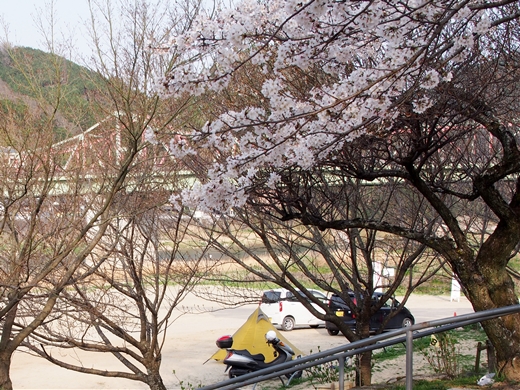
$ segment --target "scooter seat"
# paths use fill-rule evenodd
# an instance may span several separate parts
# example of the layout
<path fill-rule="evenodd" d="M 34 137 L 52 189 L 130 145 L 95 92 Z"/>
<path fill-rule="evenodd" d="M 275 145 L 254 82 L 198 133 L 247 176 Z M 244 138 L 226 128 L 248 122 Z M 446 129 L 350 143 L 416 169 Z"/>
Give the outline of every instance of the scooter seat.
<path fill-rule="evenodd" d="M 242 355 L 248 356 L 254 360 L 256 361 L 263 362 L 265 361 L 265 356 L 261 353 L 252 355 L 249 351 L 245 350 L 236 350 L 236 352 Z"/>

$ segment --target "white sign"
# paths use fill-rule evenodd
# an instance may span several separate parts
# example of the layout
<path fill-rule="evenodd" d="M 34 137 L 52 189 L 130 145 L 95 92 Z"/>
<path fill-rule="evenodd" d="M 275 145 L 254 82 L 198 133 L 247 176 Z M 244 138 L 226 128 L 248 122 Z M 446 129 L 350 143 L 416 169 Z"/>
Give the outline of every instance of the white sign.
<path fill-rule="evenodd" d="M 381 278 L 382 276 L 382 266 L 380 262 L 373 262 L 373 283 L 374 287 L 378 286 L 380 287 L 375 288 L 374 291 L 379 292 L 383 292 L 382 285 L 381 287 L 382 282 Z"/>
<path fill-rule="evenodd" d="M 392 267 L 386 268 L 387 267 L 383 268 L 383 276 L 387 278 L 394 277 L 395 275 L 395 268 Z"/>
<path fill-rule="evenodd" d="M 457 279 L 453 277 L 452 279 L 451 290 L 451 297 L 450 301 L 455 301 L 453 300 L 460 301 L 460 295 L 461 287 Z"/>

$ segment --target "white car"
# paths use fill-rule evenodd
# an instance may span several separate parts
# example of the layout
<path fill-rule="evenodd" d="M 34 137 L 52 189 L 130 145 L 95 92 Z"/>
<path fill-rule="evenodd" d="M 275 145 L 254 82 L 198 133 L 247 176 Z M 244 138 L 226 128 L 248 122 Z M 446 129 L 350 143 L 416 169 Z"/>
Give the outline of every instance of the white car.
<path fill-rule="evenodd" d="M 261 299 L 260 308 L 264 314 L 268 316 L 272 324 L 280 327 L 285 331 L 290 331 L 296 326 L 304 326 L 317 327 L 326 323 L 312 315 L 294 295 L 288 290 L 280 288 L 264 291 Z M 312 289 L 307 289 L 310 293 L 327 304 L 328 300 L 326 294 L 320 291 Z M 316 304 L 312 305 L 319 311 L 323 313 L 326 312 Z"/>

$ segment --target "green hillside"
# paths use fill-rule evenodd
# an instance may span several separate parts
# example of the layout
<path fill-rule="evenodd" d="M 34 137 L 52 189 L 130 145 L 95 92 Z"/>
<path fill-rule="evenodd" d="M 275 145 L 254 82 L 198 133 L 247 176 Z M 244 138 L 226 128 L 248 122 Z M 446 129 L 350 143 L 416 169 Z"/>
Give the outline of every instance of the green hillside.
<path fill-rule="evenodd" d="M 1 107 L 10 106 L 19 113 L 31 106 L 31 102 L 48 102 L 49 107 L 54 107 L 59 100 L 55 124 L 57 140 L 86 129 L 97 122 L 90 103 L 90 98 L 101 84 L 99 76 L 89 70 L 61 57 L 31 48 L 5 48 L 0 48 L 0 77 L 2 84 L 0 91 Z"/>

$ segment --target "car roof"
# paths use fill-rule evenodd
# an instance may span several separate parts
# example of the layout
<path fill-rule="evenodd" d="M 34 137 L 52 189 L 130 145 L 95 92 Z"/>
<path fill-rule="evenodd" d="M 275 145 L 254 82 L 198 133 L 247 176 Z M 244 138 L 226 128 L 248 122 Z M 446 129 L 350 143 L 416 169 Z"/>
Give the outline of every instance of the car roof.
<path fill-rule="evenodd" d="M 372 296 L 372 299 L 381 297 L 385 294 L 384 293 L 378 292 L 374 292 Z M 354 298 L 356 295 L 354 291 L 350 290 L 349 289 L 348 294 L 351 298 Z M 334 293 L 332 293 L 331 296 L 331 298 L 341 298 L 338 294 Z M 391 300 L 396 298 L 394 296 L 391 296 L 387 299 Z M 363 297 L 363 294 L 360 294 L 361 297 Z"/>

